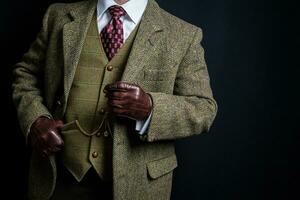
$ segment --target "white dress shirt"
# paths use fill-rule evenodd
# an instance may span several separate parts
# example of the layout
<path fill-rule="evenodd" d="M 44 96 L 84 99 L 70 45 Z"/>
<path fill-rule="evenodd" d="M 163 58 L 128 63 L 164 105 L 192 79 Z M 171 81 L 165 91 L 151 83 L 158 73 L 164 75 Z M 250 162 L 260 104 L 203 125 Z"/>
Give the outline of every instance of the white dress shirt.
<path fill-rule="evenodd" d="M 110 21 L 112 17 L 108 11 L 107 9 L 112 6 L 114 5 L 118 5 L 122 7 L 126 12 L 127 14 L 124 16 L 120 17 L 121 22 L 122 20 L 123 25 L 124 39 L 124 43 L 136 26 L 140 21 L 145 10 L 148 2 L 148 0 L 130 0 L 124 4 L 120 5 L 118 4 L 113 0 L 98 0 L 97 9 L 97 20 L 98 30 L 99 34 L 100 34 L 102 30 Z M 141 136 L 145 133 L 150 122 L 151 117 L 152 115 L 152 111 L 150 115 L 145 121 L 140 120 L 136 121 L 136 126 L 135 128 Z"/>
<path fill-rule="evenodd" d="M 146 8 L 148 1 L 149 0 L 130 0 L 124 4 L 120 5 L 118 4 L 113 0 L 98 0 L 97 11 L 97 21 L 99 34 L 100 34 L 102 30 L 110 21 L 112 16 L 110 14 L 107 9 L 112 6 L 114 5 L 118 5 L 120 6 L 126 11 L 127 15 L 120 17 L 120 19 L 123 23 L 124 37 L 124 43 L 138 23 L 139 23 Z"/>

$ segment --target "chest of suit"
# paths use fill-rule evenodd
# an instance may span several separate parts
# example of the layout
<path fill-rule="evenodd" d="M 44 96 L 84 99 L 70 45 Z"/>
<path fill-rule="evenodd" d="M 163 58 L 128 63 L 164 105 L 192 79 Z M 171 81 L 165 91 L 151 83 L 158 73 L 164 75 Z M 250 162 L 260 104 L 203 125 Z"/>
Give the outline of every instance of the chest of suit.
<path fill-rule="evenodd" d="M 114 118 L 111 113 L 111 109 L 107 104 L 107 99 L 103 90 L 105 85 L 113 83 L 120 80 L 124 70 L 131 48 L 133 44 L 138 27 L 133 31 L 122 47 L 110 62 L 107 58 L 103 48 L 101 42 L 97 28 L 96 16 L 94 15 L 87 33 L 70 91 L 65 116 L 64 116 L 66 124 L 62 128 L 62 133 L 64 138 L 65 144 L 61 157 L 65 166 L 74 176 L 78 181 L 82 180 L 86 172 L 92 167 L 96 170 L 98 174 L 103 180 L 111 180 L 112 136 L 113 125 Z"/>

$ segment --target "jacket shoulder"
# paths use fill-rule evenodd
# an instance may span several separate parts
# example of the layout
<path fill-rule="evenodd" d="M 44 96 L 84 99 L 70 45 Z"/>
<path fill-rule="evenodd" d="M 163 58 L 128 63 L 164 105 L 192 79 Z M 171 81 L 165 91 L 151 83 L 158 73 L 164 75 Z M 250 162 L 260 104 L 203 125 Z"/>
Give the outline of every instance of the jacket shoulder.
<path fill-rule="evenodd" d="M 57 3 L 51 4 L 48 8 L 49 13 L 54 14 L 66 13 L 70 11 L 71 10 L 82 7 L 83 6 L 88 3 L 86 2 L 88 1 L 79 1 L 81 2 L 69 3 Z"/>
<path fill-rule="evenodd" d="M 55 3 L 50 5 L 44 15 L 43 20 L 43 24 L 49 28 L 48 30 L 52 30 L 55 27 L 59 27 L 70 20 L 69 13 L 70 15 L 71 11 L 79 11 L 83 9 L 87 6 L 88 1 L 80 1 L 82 2 L 70 3 Z"/>
<path fill-rule="evenodd" d="M 164 21 L 164 22 L 168 28 L 168 29 L 172 31 L 172 33 L 176 33 L 190 37 L 194 35 L 197 31 L 202 33 L 202 29 L 201 28 L 186 21 L 168 12 L 161 8 L 160 7 L 162 17 Z"/>

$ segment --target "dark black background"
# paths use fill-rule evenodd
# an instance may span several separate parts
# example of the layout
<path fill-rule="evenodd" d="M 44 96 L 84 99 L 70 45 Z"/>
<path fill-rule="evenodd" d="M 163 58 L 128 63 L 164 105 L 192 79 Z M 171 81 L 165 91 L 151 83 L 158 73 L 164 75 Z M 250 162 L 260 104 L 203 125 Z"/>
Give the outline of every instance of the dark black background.
<path fill-rule="evenodd" d="M 179 166 L 175 171 L 172 199 L 177 200 L 185 199 L 218 200 L 228 199 L 232 200 L 257 199 L 298 199 L 299 161 L 298 147 L 299 143 L 299 106 L 298 102 L 299 92 L 298 85 L 299 75 L 299 43 L 296 39 L 299 35 L 299 21 L 296 6 L 293 2 L 274 0 L 184 0 L 159 0 L 161 7 L 193 24 L 202 27 L 204 35 L 203 44 L 209 69 L 213 91 L 219 106 L 219 112 L 210 133 L 183 140 L 177 141 L 177 150 Z M 14 0 L 1 3 L 1 83 L 1 138 L 0 142 L 1 148 L 1 181 L 4 185 L 2 195 L 9 195 L 11 199 L 23 199 L 26 188 L 26 178 L 28 167 L 26 150 L 23 137 L 20 133 L 14 108 L 11 99 L 10 84 L 11 86 L 13 64 L 18 61 L 34 39 L 40 27 L 42 17 L 48 5 L 59 1 L 49 0 Z"/>

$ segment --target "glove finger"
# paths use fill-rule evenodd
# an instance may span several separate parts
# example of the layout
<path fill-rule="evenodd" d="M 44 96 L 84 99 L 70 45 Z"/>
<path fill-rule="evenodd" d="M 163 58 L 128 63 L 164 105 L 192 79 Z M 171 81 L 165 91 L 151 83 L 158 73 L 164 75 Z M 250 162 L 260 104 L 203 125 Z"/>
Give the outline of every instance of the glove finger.
<path fill-rule="evenodd" d="M 118 115 L 122 114 L 123 115 L 128 115 L 128 112 L 130 112 L 126 109 L 115 107 L 113 107 L 112 110 L 112 112 Z"/>
<path fill-rule="evenodd" d="M 50 130 L 49 132 L 50 136 L 48 142 L 50 145 L 63 145 L 63 141 L 59 133 L 55 130 Z"/>
<path fill-rule="evenodd" d="M 128 105 L 128 101 L 126 100 L 117 100 L 113 99 L 108 102 L 110 106 L 119 108 L 123 108 L 127 106 Z"/>
<path fill-rule="evenodd" d="M 106 93 L 114 88 L 115 88 L 115 84 L 114 83 L 112 84 L 107 84 L 104 88 L 104 92 Z"/>
<path fill-rule="evenodd" d="M 62 120 L 55 120 L 55 124 L 56 128 L 61 128 L 59 127 L 63 126 L 63 124 L 64 124 Z"/>
<path fill-rule="evenodd" d="M 117 82 L 113 84 L 109 84 L 105 86 L 104 90 L 109 91 L 127 91 L 127 90 L 132 88 L 133 87 L 137 87 L 134 85 L 126 82 L 120 81 Z"/>
<path fill-rule="evenodd" d="M 120 91 L 113 91 L 108 93 L 107 92 L 107 97 L 110 99 L 117 99 L 121 100 L 122 99 L 126 99 L 128 96 L 128 92 Z"/>
<path fill-rule="evenodd" d="M 116 82 L 116 88 L 126 90 L 136 89 L 139 87 L 137 85 L 125 82 L 119 81 L 120 82 Z"/>

